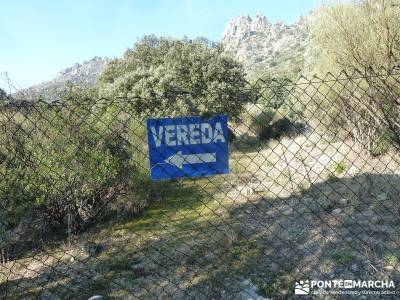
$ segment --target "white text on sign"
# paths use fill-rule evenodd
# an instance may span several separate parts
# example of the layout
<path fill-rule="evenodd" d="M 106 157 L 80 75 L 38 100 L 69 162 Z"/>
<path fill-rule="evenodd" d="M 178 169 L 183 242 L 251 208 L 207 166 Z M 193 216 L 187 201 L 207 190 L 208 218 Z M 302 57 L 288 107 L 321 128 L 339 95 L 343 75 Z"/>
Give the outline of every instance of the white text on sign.
<path fill-rule="evenodd" d="M 216 122 L 214 127 L 208 123 L 204 123 L 184 125 L 169 125 L 159 126 L 158 130 L 153 125 L 150 129 L 156 147 L 160 147 L 163 141 L 166 146 L 189 145 L 204 144 L 221 142 L 222 143 L 227 142 L 223 133 L 222 126 L 220 122 Z"/>

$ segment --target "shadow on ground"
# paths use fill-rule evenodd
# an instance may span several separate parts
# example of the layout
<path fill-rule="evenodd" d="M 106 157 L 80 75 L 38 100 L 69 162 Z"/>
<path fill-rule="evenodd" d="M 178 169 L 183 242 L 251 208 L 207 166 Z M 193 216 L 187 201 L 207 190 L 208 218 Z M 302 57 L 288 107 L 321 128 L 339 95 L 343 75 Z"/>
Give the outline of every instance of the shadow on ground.
<path fill-rule="evenodd" d="M 313 185 L 305 191 L 283 198 L 267 194 L 249 197 L 246 202 L 238 199 L 218 200 L 215 196 L 219 187 L 208 196 L 194 190 L 176 191 L 171 197 L 178 200 L 171 206 L 163 206 L 157 211 L 150 209 L 147 215 L 135 220 L 103 225 L 93 231 L 78 237 L 71 252 L 66 251 L 56 260 L 37 256 L 37 268 L 33 274 L 13 277 L 10 272 L 0 271 L 8 276 L 8 280 L 0 285 L 0 297 L 15 299 L 25 298 L 58 299 L 85 299 L 95 294 L 101 294 L 107 299 L 238 299 L 248 290 L 256 290 L 259 295 L 276 299 L 297 298 L 294 294 L 294 282 L 301 280 L 327 280 L 340 279 L 369 280 L 393 280 L 399 293 L 400 281 L 400 176 L 390 175 L 363 174 L 350 178 L 343 178 Z M 333 299 L 349 299 L 348 295 L 334 295 Z M 94 244 L 92 252 L 81 245 Z M 9 269 L 13 272 L 17 266 L 10 265 Z"/>

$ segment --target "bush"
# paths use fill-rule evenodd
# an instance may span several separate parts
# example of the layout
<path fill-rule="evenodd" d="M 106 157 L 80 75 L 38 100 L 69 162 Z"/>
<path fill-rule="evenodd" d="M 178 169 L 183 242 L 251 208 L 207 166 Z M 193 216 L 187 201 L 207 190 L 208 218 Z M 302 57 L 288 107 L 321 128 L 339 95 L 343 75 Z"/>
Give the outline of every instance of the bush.
<path fill-rule="evenodd" d="M 289 135 L 300 132 L 304 129 L 304 125 L 297 123 L 293 123 L 289 118 L 285 117 L 279 118 L 277 113 L 270 111 L 264 111 L 254 118 L 252 126 L 254 132 L 260 140 L 266 141 L 270 139 L 278 139 L 285 135 Z"/>
<path fill-rule="evenodd" d="M 269 128 L 275 116 L 275 112 L 274 112 L 270 110 L 265 110 L 267 111 L 262 111 L 258 114 L 254 116 L 253 117 L 251 126 L 252 130 L 257 136 L 261 138 L 261 137 L 265 131 Z"/>
<path fill-rule="evenodd" d="M 392 146 L 393 143 L 391 138 L 389 134 L 381 134 L 377 139 L 373 141 L 370 149 L 370 153 L 373 157 L 377 157 L 385 154 L 389 151 Z"/>
<path fill-rule="evenodd" d="M 143 185 L 143 178 L 146 171 L 143 141 L 145 133 L 143 127 L 128 114 L 120 113 L 121 108 L 111 104 L 97 105 L 90 103 L 70 103 L 60 108 L 50 105 L 37 106 L 34 111 L 23 114 L 19 112 L 10 112 L 8 120 L 0 134 L 1 143 L 0 150 L 0 173 L 7 179 L 0 181 L 0 201 L 6 208 L 1 227 L 5 230 L 15 227 L 30 215 L 40 216 L 53 228 L 66 225 L 67 216 L 72 216 L 75 231 L 79 230 L 98 218 L 100 213 L 104 213 L 107 206 L 129 191 L 131 197 L 130 201 L 135 202 L 132 192 L 139 186 L 138 181 Z M 144 206 L 142 197 L 140 206 Z"/>
<path fill-rule="evenodd" d="M 335 162 L 332 167 L 332 172 L 336 175 L 341 175 L 344 171 L 345 173 L 346 167 L 346 165 L 344 161 L 339 161 L 341 162 Z"/>
<path fill-rule="evenodd" d="M 316 14 L 310 42 L 312 59 L 308 67 L 310 75 L 315 74 L 324 79 L 323 84 L 319 85 L 319 99 L 314 99 L 319 109 L 309 109 L 310 117 L 314 118 L 316 123 L 330 129 L 335 128 L 338 132 L 343 131 L 343 138 L 351 131 L 353 139 L 373 155 L 379 155 L 385 152 L 386 147 L 380 137 L 383 132 L 388 131 L 395 136 L 400 136 L 399 116 L 400 112 L 398 103 L 399 87 L 396 76 L 387 76 L 398 63 L 398 58 L 400 54 L 400 40 L 392 37 L 400 35 L 400 28 L 398 24 L 398 18 L 400 11 L 400 5 L 391 5 L 391 1 L 379 0 L 365 0 L 352 3 L 340 3 L 322 6 Z M 306 106 L 310 101 L 309 96 L 313 95 L 315 87 L 311 86 L 309 91 L 304 94 Z M 335 79 L 350 77 L 346 85 L 338 84 Z M 391 141 L 393 146 L 400 147 L 400 139 L 396 138 Z M 337 78 L 332 78 L 332 74 L 338 73 L 343 70 Z"/>
<path fill-rule="evenodd" d="M 259 137 L 261 140 L 278 139 L 284 135 L 288 134 L 291 131 L 292 127 L 292 122 L 288 119 L 285 117 L 281 119 L 280 119 L 272 124 L 272 125 L 266 127 L 260 132 Z"/>

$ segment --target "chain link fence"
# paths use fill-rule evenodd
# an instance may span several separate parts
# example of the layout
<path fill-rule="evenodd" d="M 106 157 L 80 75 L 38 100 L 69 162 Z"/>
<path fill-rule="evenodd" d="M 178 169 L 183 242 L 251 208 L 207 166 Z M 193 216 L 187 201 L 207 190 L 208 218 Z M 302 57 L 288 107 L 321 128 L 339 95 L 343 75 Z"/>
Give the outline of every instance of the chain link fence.
<path fill-rule="evenodd" d="M 87 299 L 95 295 L 108 299 L 275 299 L 296 298 L 295 286 L 306 281 L 358 280 L 393 281 L 394 286 L 381 285 L 346 289 L 368 291 L 364 298 L 396 298 L 400 283 L 400 154 L 400 74 L 397 70 L 374 72 L 367 70 L 363 73 L 328 75 L 324 78 L 258 81 L 247 87 L 255 99 L 244 99 L 242 114 L 231 117 L 229 111 L 219 112 L 229 117 L 229 174 L 176 180 L 150 181 L 146 120 L 154 115 L 138 113 L 134 98 L 76 100 L 48 103 L 40 101 L 8 103 L 0 106 L 0 299 Z M 302 286 L 306 293 L 321 292 L 322 286 Z M 331 298 L 348 299 L 351 295 L 330 294 Z M 325 291 L 336 291 L 325 286 Z"/>

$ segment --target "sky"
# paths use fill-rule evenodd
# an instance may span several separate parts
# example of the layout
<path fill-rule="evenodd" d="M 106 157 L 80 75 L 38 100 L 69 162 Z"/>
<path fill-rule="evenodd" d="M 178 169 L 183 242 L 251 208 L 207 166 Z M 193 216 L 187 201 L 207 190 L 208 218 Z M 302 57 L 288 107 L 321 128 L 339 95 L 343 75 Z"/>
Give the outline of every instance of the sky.
<path fill-rule="evenodd" d="M 127 48 L 132 48 L 137 39 L 147 34 L 180 38 L 186 36 L 190 38 L 201 36 L 216 41 L 220 40 L 225 27 L 229 20 L 241 14 L 253 16 L 258 12 L 263 13 L 270 22 L 283 21 L 288 24 L 297 20 L 300 15 L 306 14 L 317 5 L 317 0 L 120 0 L 6 0 L 0 0 L 0 87 L 5 88 L 5 71 L 16 87 L 22 88 L 54 78 L 60 70 L 70 67 L 75 63 L 88 60 L 95 56 L 110 57 L 121 57 Z"/>

